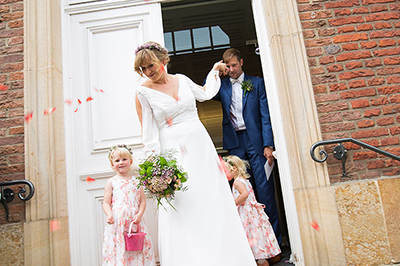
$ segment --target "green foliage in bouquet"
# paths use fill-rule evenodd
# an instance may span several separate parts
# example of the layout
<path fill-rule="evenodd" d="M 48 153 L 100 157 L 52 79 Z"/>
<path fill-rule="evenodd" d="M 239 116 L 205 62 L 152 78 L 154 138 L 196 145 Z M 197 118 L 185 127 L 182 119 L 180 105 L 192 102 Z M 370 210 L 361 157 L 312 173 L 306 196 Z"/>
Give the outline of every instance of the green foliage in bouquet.
<path fill-rule="evenodd" d="M 184 191 L 188 188 L 183 186 L 183 183 L 187 181 L 187 174 L 178 164 L 174 156 L 175 152 L 172 150 L 166 150 L 159 155 L 155 154 L 150 155 L 143 163 L 139 164 L 139 177 L 136 178 L 139 180 L 139 186 L 143 186 L 146 193 L 152 198 L 157 200 L 157 206 L 161 205 L 165 208 L 162 203 L 162 199 L 165 199 L 170 206 L 175 209 L 171 203 L 175 196 L 175 191 Z"/>

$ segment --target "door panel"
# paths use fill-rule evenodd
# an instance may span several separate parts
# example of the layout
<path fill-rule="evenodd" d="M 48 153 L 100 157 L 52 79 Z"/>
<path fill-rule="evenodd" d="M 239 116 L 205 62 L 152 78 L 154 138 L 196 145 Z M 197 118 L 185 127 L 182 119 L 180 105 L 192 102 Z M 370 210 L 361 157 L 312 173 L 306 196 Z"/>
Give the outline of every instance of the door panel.
<path fill-rule="evenodd" d="M 119 7 L 91 10 L 80 9 L 79 12 L 69 12 L 65 9 L 63 29 L 63 53 L 64 99 L 72 101 L 72 105 L 65 104 L 67 165 L 71 260 L 71 265 L 100 265 L 103 233 L 105 221 L 102 205 L 104 186 L 108 178 L 115 174 L 111 169 L 108 159 L 108 151 L 111 146 L 122 143 L 132 146 L 136 158 L 142 157 L 141 128 L 135 110 L 135 89 L 142 80 L 134 71 L 134 52 L 137 46 L 148 40 L 153 40 L 163 44 L 161 11 L 159 2 L 142 5 Z M 148 207 L 145 216 L 155 247 L 157 246 L 157 227 L 154 203 L 148 200 Z M 93 178 L 95 182 L 87 182 L 87 177 Z"/>

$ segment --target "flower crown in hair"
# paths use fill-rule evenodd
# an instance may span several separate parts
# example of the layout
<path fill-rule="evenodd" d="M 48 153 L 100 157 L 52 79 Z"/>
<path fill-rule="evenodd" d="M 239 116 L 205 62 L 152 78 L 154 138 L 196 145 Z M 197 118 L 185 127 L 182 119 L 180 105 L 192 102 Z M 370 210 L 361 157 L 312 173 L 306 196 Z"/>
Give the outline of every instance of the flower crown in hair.
<path fill-rule="evenodd" d="M 229 164 L 229 165 L 234 166 L 233 162 L 227 157 L 223 157 L 223 160 Z"/>
<path fill-rule="evenodd" d="M 167 49 L 156 43 L 147 43 L 145 44 L 144 44 L 138 47 L 135 52 L 135 54 L 136 56 L 138 52 L 144 49 L 154 50 L 158 50 L 158 51 L 167 53 L 168 52 Z"/>
<path fill-rule="evenodd" d="M 133 154 L 131 148 L 130 149 L 127 145 L 123 144 L 117 144 L 119 145 L 112 146 L 109 151 L 108 157 L 109 159 L 111 155 L 115 149 L 120 148 L 125 148 L 132 156 Z"/>

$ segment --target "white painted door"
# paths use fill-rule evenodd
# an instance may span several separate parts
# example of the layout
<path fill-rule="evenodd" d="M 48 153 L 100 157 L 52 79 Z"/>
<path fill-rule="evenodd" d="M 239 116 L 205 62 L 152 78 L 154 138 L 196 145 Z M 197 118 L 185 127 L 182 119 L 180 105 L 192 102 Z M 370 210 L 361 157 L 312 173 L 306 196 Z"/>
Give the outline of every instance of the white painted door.
<path fill-rule="evenodd" d="M 160 4 L 140 1 L 101 1 L 85 4 L 69 5 L 66 0 L 63 10 L 63 56 L 64 100 L 73 101 L 71 105 L 65 103 L 65 128 L 67 159 L 67 181 L 71 261 L 71 265 L 100 265 L 103 233 L 105 221 L 102 205 L 104 186 L 107 179 L 114 175 L 108 160 L 108 151 L 111 146 L 123 143 L 132 147 L 137 158 L 142 158 L 141 131 L 134 104 L 135 89 L 140 81 L 138 75 L 134 71 L 134 52 L 136 47 L 148 40 L 153 40 L 163 44 L 163 31 Z M 156 214 L 153 202 L 149 201 L 145 216 L 155 247 L 157 246 Z M 87 182 L 88 177 L 96 181 Z"/>

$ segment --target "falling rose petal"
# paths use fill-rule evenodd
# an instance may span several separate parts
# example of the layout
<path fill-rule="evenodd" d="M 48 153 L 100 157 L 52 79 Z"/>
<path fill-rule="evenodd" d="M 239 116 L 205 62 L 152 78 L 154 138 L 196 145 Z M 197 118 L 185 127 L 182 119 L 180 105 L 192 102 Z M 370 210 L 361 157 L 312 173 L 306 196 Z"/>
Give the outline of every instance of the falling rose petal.
<path fill-rule="evenodd" d="M 86 182 L 89 183 L 93 182 L 96 180 L 94 179 L 89 176 L 87 177 L 86 178 Z"/>
<path fill-rule="evenodd" d="M 168 119 L 167 117 L 167 122 L 168 126 L 172 126 L 173 119 L 170 117 Z"/>
<path fill-rule="evenodd" d="M 28 123 L 32 120 L 33 112 L 28 112 L 28 113 L 24 115 L 25 122 Z"/>
<path fill-rule="evenodd" d="M 223 172 L 224 172 L 228 179 L 229 181 L 230 177 L 229 171 L 228 169 L 225 162 L 221 156 L 219 156 L 219 162 L 218 162 L 220 170 Z"/>
<path fill-rule="evenodd" d="M 313 228 L 319 232 L 320 232 L 320 228 L 318 222 L 315 220 L 314 220 L 310 223 Z"/>
<path fill-rule="evenodd" d="M 99 88 L 94 87 L 94 90 L 99 93 L 103 93 L 105 92 L 101 89 L 97 89 Z"/>
<path fill-rule="evenodd" d="M 178 94 L 175 98 L 176 101 L 179 101 L 179 97 Z"/>
<path fill-rule="evenodd" d="M 0 91 L 7 91 L 8 90 L 8 86 L 4 85 L 5 84 L 0 84 Z"/>
<path fill-rule="evenodd" d="M 50 230 L 53 232 L 61 229 L 61 222 L 58 220 L 52 220 L 49 222 L 50 226 Z"/>
<path fill-rule="evenodd" d="M 71 100 L 68 99 L 64 101 L 65 103 L 71 106 L 72 104 L 72 100 Z"/>
<path fill-rule="evenodd" d="M 78 110 L 78 109 L 77 107 L 74 112 L 75 114 Z"/>
<path fill-rule="evenodd" d="M 78 98 L 77 100 L 79 105 L 82 104 L 81 100 Z"/>
<path fill-rule="evenodd" d="M 56 107 L 52 108 L 48 108 L 44 110 L 44 115 L 48 115 L 53 113 L 56 109 Z"/>
<path fill-rule="evenodd" d="M 90 95 L 86 100 L 86 102 L 89 102 L 93 100 L 93 99 Z"/>
<path fill-rule="evenodd" d="M 180 150 L 182 153 L 186 153 L 187 151 L 187 149 L 185 145 L 180 144 Z"/>

